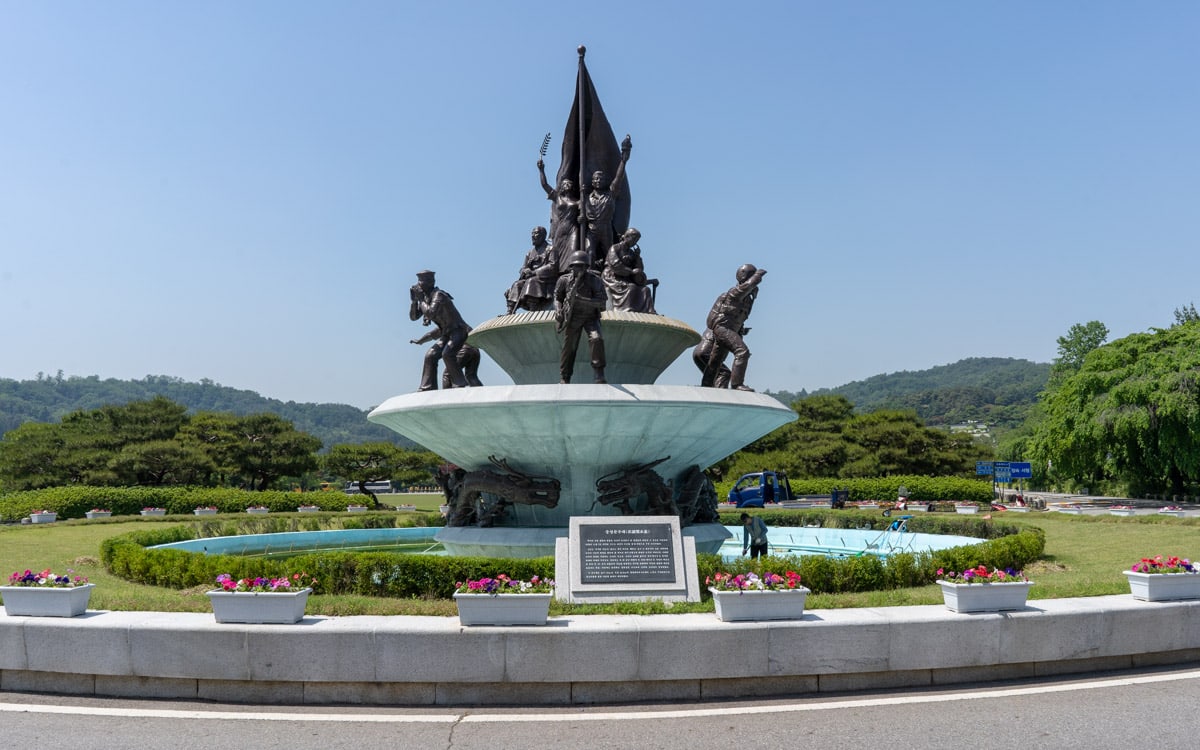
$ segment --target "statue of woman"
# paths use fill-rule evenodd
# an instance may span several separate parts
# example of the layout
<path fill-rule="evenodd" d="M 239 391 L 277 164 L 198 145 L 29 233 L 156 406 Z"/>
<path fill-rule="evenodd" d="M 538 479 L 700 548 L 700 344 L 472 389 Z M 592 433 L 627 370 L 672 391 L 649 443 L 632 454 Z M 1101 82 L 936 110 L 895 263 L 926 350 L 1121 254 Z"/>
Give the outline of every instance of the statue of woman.
<path fill-rule="evenodd" d="M 537 163 L 541 184 L 548 198 L 552 202 L 550 230 L 551 252 L 556 261 L 560 275 L 570 273 L 569 258 L 577 248 L 578 225 L 580 205 L 578 191 L 571 180 L 563 179 L 556 190 L 548 183 L 544 170 L 544 161 L 539 159 Z"/>
<path fill-rule="evenodd" d="M 645 273 L 643 260 L 638 242 L 642 236 L 637 229 L 631 227 L 609 249 L 602 275 L 602 279 L 607 291 L 613 310 L 657 314 L 654 305 L 654 293 L 659 283 L 657 279 L 648 279 Z"/>

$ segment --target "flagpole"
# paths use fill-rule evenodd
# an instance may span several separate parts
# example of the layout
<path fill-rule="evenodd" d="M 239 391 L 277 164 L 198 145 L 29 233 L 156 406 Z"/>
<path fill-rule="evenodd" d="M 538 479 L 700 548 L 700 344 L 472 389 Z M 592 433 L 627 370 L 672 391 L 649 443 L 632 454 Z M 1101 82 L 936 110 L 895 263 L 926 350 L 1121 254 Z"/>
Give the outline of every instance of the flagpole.
<path fill-rule="evenodd" d="M 580 199 L 579 208 L 579 225 L 577 249 L 580 253 L 586 250 L 586 220 L 584 198 L 585 175 L 586 167 L 585 161 L 586 155 L 584 112 L 585 108 L 584 98 L 585 70 L 584 58 L 586 53 L 586 46 L 580 45 L 577 49 L 579 57 L 579 66 L 577 82 L 577 95 L 579 162 L 579 180 L 577 184 Z"/>

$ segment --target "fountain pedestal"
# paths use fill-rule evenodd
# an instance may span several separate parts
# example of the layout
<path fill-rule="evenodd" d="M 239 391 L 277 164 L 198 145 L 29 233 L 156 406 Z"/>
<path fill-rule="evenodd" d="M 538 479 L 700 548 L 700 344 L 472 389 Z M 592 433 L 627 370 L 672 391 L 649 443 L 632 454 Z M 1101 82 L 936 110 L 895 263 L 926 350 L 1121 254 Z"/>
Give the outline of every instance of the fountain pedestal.
<path fill-rule="evenodd" d="M 644 381 L 604 384 L 524 384 L 416 392 L 393 397 L 372 411 L 368 420 L 389 427 L 468 471 L 489 468 L 489 456 L 506 459 L 512 467 L 528 474 L 556 477 L 562 484 L 556 508 L 517 504 L 508 508 L 504 522 L 494 528 L 446 527 L 436 537 L 450 553 L 508 557 L 554 555 L 554 538 L 567 535 L 571 515 L 619 515 L 619 509 L 597 503 L 596 481 L 609 474 L 665 458 L 654 470 L 669 482 L 693 465 L 704 468 L 797 417 L 793 411 L 773 398 L 759 393 L 689 386 L 654 386 L 660 372 L 700 337 L 687 325 L 661 316 L 605 312 L 602 321 L 611 372 Z M 470 341 L 479 345 L 523 382 L 542 377 L 553 354 L 553 381 L 557 380 L 558 346 L 551 312 L 498 317 L 472 332 Z M 719 524 L 693 524 L 683 531 L 696 539 L 698 552 L 715 552 L 728 534 Z M 526 349 L 528 339 L 543 341 L 539 348 Z M 610 342 L 609 327 L 625 329 Z M 646 365 L 647 351 L 654 352 L 653 363 Z"/>

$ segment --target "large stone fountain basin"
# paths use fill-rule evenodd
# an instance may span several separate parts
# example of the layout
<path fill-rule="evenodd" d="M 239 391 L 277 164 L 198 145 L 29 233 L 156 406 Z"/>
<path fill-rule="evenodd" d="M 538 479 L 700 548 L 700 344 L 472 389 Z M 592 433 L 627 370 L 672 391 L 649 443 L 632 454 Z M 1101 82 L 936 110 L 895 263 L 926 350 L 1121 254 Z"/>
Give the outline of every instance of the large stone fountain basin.
<path fill-rule="evenodd" d="M 506 459 L 513 468 L 530 474 L 552 476 L 563 484 L 557 508 L 518 505 L 508 511 L 515 517 L 514 525 L 538 527 L 566 527 L 572 515 L 616 515 L 619 510 L 596 503 L 595 480 L 615 472 L 669 456 L 654 469 L 669 482 L 693 464 L 704 468 L 797 417 L 791 409 L 766 394 L 692 386 L 557 384 L 493 386 L 410 393 L 392 398 L 372 411 L 367 419 L 390 428 L 467 470 L 489 468 L 488 455 Z"/>

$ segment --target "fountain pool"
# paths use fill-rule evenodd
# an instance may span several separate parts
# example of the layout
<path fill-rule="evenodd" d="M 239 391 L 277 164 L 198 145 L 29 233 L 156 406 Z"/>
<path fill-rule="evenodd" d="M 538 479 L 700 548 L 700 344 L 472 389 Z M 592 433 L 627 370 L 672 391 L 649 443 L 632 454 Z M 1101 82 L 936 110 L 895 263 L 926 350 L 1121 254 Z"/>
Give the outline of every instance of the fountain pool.
<path fill-rule="evenodd" d="M 196 539 L 160 545 L 154 548 L 218 554 L 252 556 L 287 555 L 323 551 L 349 551 L 384 548 L 401 553 L 446 554 L 435 539 L 439 527 L 416 527 L 410 528 L 366 529 L 291 532 Z M 927 552 L 978 543 L 986 540 L 964 536 L 927 534 L 907 531 L 904 527 L 881 530 L 777 526 L 770 529 L 771 553 L 778 556 L 799 555 L 816 555 L 844 557 L 866 554 L 882 557 L 901 552 Z M 731 560 L 741 555 L 742 526 L 726 526 L 730 536 L 718 551 L 724 559 Z"/>

